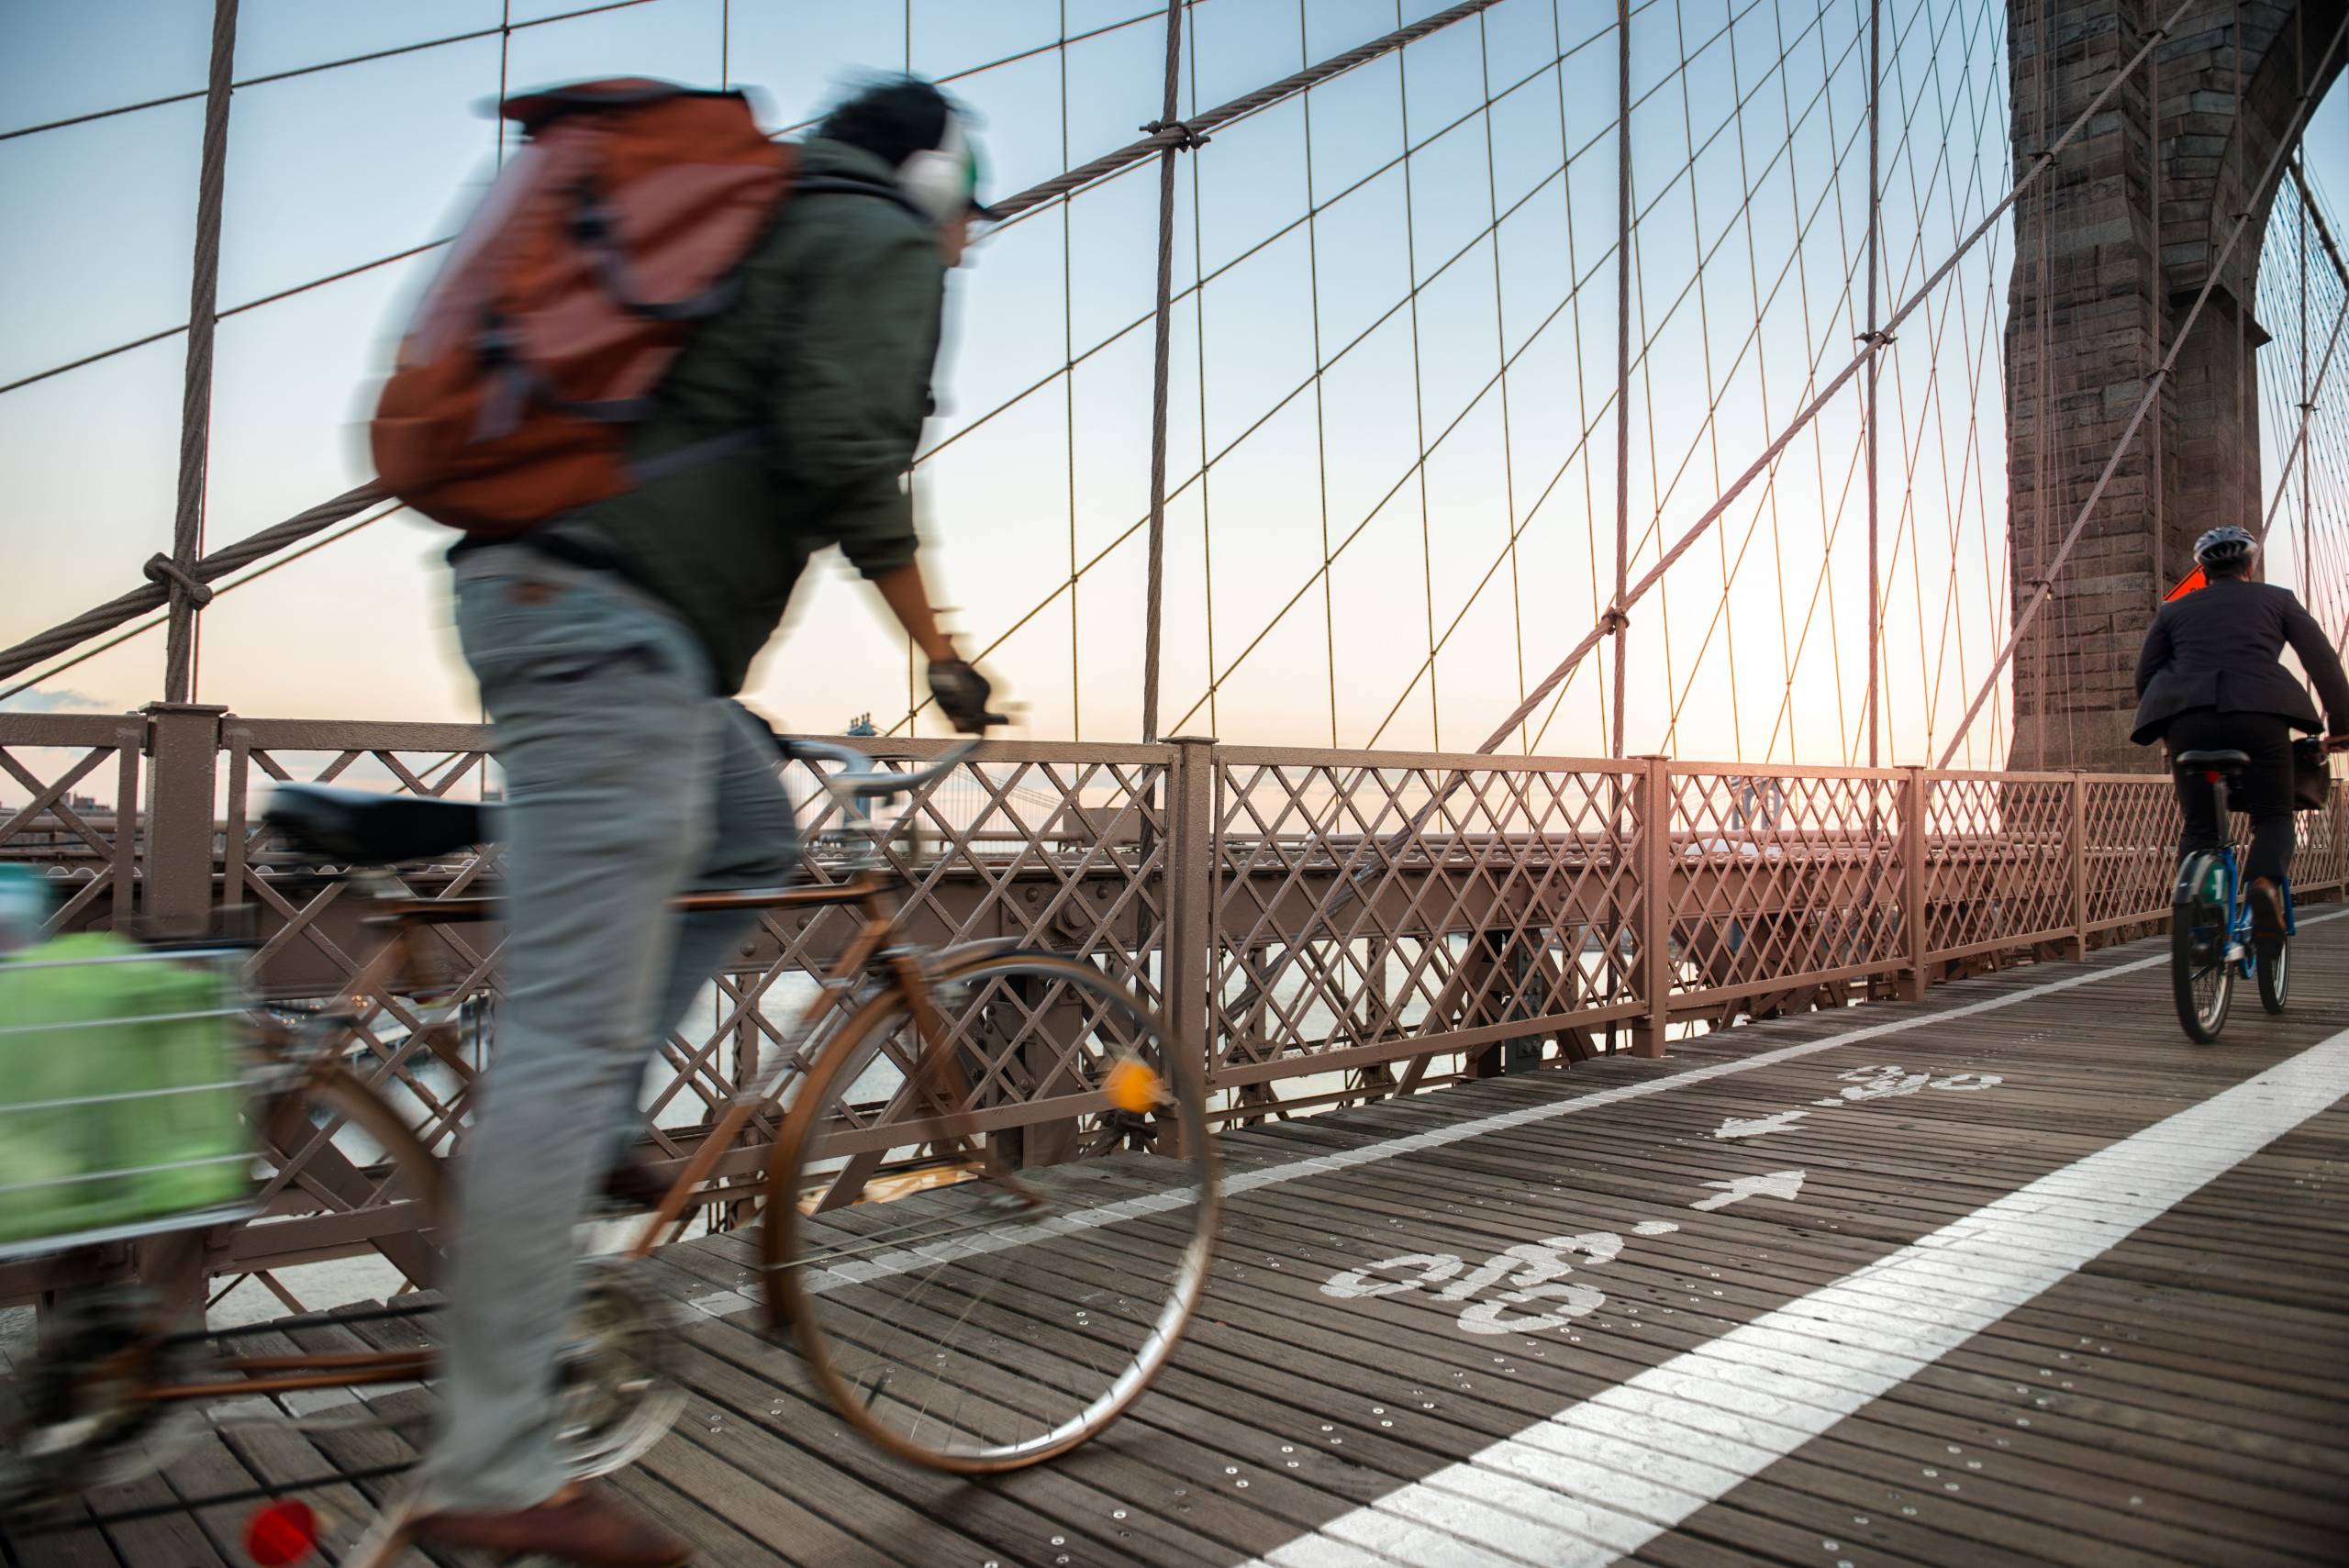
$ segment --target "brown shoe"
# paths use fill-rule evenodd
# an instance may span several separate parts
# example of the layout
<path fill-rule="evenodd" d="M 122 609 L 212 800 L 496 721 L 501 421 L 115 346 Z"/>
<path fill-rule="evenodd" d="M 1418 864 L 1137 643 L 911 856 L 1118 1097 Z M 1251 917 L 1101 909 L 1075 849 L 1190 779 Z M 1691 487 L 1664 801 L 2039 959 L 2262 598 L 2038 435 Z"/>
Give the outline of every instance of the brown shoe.
<path fill-rule="evenodd" d="M 419 1516 L 409 1522 L 407 1534 L 417 1543 L 520 1556 L 540 1555 L 587 1568 L 685 1568 L 695 1554 L 690 1541 L 591 1491 L 571 1488 L 530 1508 L 498 1513 L 446 1511 Z"/>
<path fill-rule="evenodd" d="M 2253 917 L 2254 931 L 2256 937 L 2270 940 L 2282 937 L 2285 930 L 2283 891 L 2276 881 L 2266 878 L 2257 878 L 2248 884 L 2248 900 Z"/>

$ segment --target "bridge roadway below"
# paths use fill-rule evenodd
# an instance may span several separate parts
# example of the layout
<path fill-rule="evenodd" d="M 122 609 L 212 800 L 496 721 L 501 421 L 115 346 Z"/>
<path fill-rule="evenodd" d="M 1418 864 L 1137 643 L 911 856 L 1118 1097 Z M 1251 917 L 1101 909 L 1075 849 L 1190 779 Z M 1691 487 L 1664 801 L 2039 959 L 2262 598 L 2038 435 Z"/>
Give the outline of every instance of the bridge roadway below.
<path fill-rule="evenodd" d="M 753 1331 L 751 1243 L 724 1234 L 667 1250 L 653 1268 L 684 1311 L 687 1416 L 618 1485 L 725 1564 L 1063 1565 L 1520 1568 L 1631 1561 L 1658 1567 L 2340 1563 L 2349 1529 L 2349 920 L 2323 918 L 2299 939 L 2290 1013 L 2274 1019 L 2243 994 L 2221 1044 L 2190 1046 L 2170 1017 L 2165 944 L 2143 943 L 1937 989 L 1924 1005 L 1875 1004 L 1690 1041 L 1662 1061 L 1610 1057 L 1227 1134 L 1230 1207 L 1214 1291 L 1171 1371 L 1109 1434 L 1056 1464 L 980 1483 L 907 1469 L 843 1433 L 784 1351 Z M 327 1513 L 350 1522 L 381 1496 L 409 1451 L 384 1430 L 215 1434 L 163 1476 L 95 1501 L 95 1517 L 139 1507 L 143 1518 L 6 1544 L 13 1563 L 165 1568 L 235 1562 L 249 1503 L 203 1507 L 205 1496 L 340 1473 L 369 1477 L 311 1491 Z M 1474 1308 L 1410 1281 L 1445 1254 L 1474 1269 L 1507 1248 L 1565 1235 L 1586 1239 L 1568 1282 L 1597 1294 L 1507 1309 L 1588 1308 L 1531 1331 L 1471 1332 Z M 1052 1172 L 1078 1205 L 1119 1195 L 1114 1163 Z M 1102 1246 L 1168 1247 L 1146 1220 L 1100 1229 Z M 388 1414 L 427 1397 L 413 1390 L 376 1396 Z"/>

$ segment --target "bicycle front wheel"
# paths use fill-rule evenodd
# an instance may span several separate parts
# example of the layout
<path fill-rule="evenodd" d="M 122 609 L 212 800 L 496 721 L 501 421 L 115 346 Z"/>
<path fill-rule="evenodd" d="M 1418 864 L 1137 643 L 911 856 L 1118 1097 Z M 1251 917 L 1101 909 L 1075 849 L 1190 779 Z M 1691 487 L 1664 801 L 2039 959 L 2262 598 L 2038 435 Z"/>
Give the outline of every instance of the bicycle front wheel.
<path fill-rule="evenodd" d="M 2171 966 L 2174 998 L 2179 1020 L 2188 1038 L 2202 1044 L 2214 1041 L 2224 1023 L 2231 1003 L 2236 966 L 2229 960 L 2231 910 L 2214 890 L 2226 880 L 2219 874 L 2213 855 L 2199 854 L 2180 874 L 2179 892 L 2173 903 Z"/>
<path fill-rule="evenodd" d="M 1219 1203 L 1197 1044 L 1173 1040 L 1153 1011 L 1096 968 L 1048 954 L 1009 953 L 958 963 L 931 978 L 934 1033 L 924 1042 L 902 992 L 886 992 L 852 1018 L 814 1065 L 782 1129 L 763 1230 L 768 1299 L 840 1414 L 889 1452 L 934 1468 L 969 1473 L 1008 1471 L 1063 1453 L 1101 1430 L 1136 1399 L 1173 1351 L 1205 1290 Z M 1099 1156 L 1051 1171 L 1040 1164 L 1081 1154 Z"/>

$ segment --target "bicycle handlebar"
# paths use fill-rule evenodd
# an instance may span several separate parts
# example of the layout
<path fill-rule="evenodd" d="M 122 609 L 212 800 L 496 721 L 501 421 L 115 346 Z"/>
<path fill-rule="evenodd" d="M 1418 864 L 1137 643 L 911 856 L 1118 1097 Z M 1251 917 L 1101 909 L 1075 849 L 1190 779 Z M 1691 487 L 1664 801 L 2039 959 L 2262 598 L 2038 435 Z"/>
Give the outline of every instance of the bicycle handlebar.
<path fill-rule="evenodd" d="M 841 764 L 843 771 L 834 775 L 811 768 L 821 785 L 847 809 L 861 814 L 863 800 L 885 799 L 921 787 L 948 773 L 970 757 L 981 743 L 977 737 L 956 742 L 924 767 L 907 772 L 879 771 L 872 758 L 847 746 L 832 742 L 795 740 L 789 742 L 790 755 L 806 762 L 829 761 Z"/>

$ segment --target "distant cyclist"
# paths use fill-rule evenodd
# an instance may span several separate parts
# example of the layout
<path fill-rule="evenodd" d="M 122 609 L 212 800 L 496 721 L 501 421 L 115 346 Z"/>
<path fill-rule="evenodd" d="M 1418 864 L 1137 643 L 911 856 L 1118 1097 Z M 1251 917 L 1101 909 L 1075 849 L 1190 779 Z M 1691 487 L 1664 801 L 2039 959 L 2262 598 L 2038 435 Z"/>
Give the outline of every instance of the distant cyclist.
<path fill-rule="evenodd" d="M 2135 688 L 2140 698 L 2132 740 L 2142 745 L 2164 742 L 2171 758 L 2188 751 L 2232 750 L 2249 757 L 2234 801 L 2253 817 L 2253 838 L 2246 867 L 2255 930 L 2264 937 L 2280 934 L 2283 922 L 2282 887 L 2296 841 L 2292 812 L 2292 730 L 2318 731 L 2320 718 L 2304 685 L 2279 661 L 2281 650 L 2289 644 L 2320 691 L 2334 740 L 2349 736 L 2349 674 L 2320 626 L 2289 590 L 2249 580 L 2259 542 L 2242 527 L 2224 526 L 2207 531 L 2196 541 L 2195 555 L 2208 585 L 2165 605 L 2154 617 L 2135 667 Z M 2226 833 L 2208 787 L 2180 779 L 2176 788 L 2185 820 L 2180 855 L 2220 847 Z"/>

